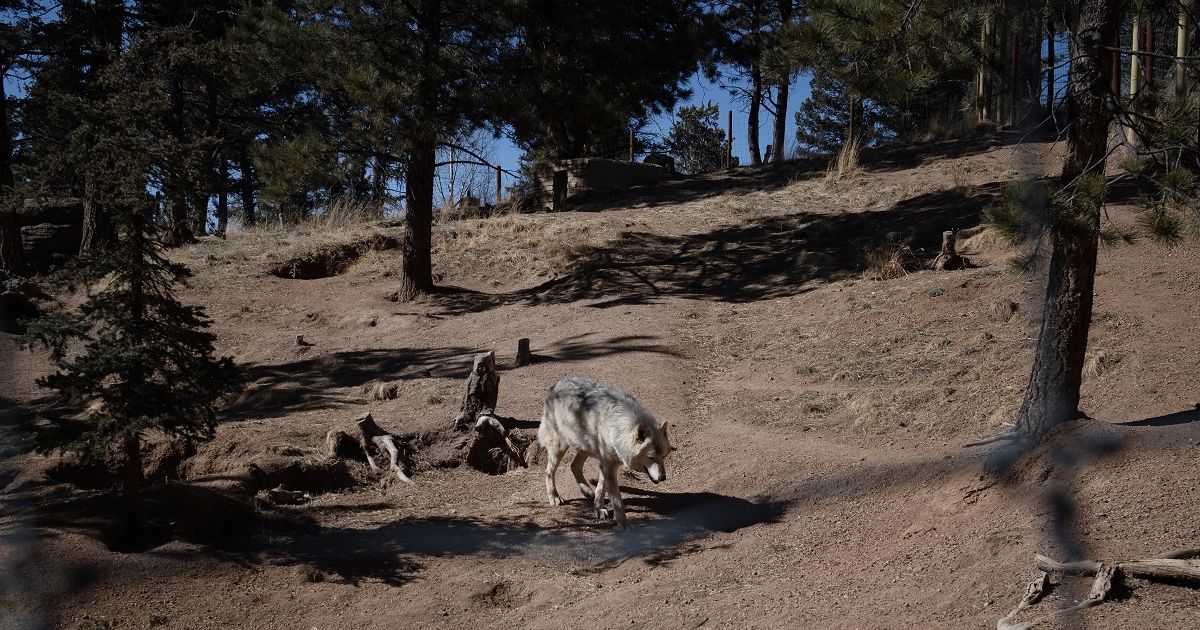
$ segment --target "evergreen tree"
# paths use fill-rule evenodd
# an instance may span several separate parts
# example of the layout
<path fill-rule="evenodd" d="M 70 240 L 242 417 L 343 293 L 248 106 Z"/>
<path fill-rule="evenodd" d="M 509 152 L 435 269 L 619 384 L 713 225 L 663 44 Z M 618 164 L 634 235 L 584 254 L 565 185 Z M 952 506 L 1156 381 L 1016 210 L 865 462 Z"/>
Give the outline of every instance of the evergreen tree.
<path fill-rule="evenodd" d="M 810 95 L 801 105 L 795 115 L 797 141 L 801 150 L 811 154 L 834 154 L 848 139 L 849 133 L 855 133 L 864 146 L 886 138 L 890 131 L 881 126 L 879 108 L 872 102 L 859 98 L 849 90 L 848 82 L 824 68 L 816 68 L 810 82 Z"/>
<path fill-rule="evenodd" d="M 182 34 L 163 31 L 158 37 L 143 37 L 132 43 L 128 51 L 97 77 L 104 100 L 80 102 L 82 117 L 89 121 L 86 132 L 94 144 L 84 177 L 94 178 L 94 202 L 109 219 L 116 237 L 107 248 L 94 251 L 77 262 L 78 282 L 91 288 L 78 309 L 53 315 L 30 324 L 27 340 L 48 346 L 56 369 L 40 383 L 56 390 L 72 402 L 88 406 L 86 426 L 78 438 L 61 446 L 90 458 L 107 456 L 113 448 L 121 452 L 125 502 L 130 513 L 136 511 L 144 479 L 139 445 L 148 432 L 158 432 L 188 441 L 211 437 L 215 424 L 215 407 L 220 398 L 234 389 L 236 380 L 231 360 L 214 358 L 213 340 L 203 308 L 181 304 L 173 290 L 189 275 L 186 268 L 165 258 L 154 217 L 158 207 L 147 197 L 147 189 L 162 187 L 167 154 L 179 150 L 169 129 L 174 105 L 169 89 L 173 76 L 170 59 L 160 55 L 167 40 Z"/>
<path fill-rule="evenodd" d="M 682 173 L 694 175 L 716 171 L 721 167 L 725 150 L 725 135 L 719 125 L 719 107 L 714 103 L 708 103 L 702 106 L 683 106 L 676 113 L 676 118 L 665 141 L 667 151 L 675 158 L 677 167 Z"/>
<path fill-rule="evenodd" d="M 683 85 L 716 39 L 716 22 L 697 0 L 603 3 L 580 0 L 527 0 L 513 4 L 509 18 L 513 35 L 500 60 L 501 72 L 492 106 L 500 121 L 511 127 L 514 140 L 531 155 L 561 159 L 585 157 L 598 148 L 626 144 L 629 130 L 638 128 L 649 115 L 661 113 L 689 94 Z"/>

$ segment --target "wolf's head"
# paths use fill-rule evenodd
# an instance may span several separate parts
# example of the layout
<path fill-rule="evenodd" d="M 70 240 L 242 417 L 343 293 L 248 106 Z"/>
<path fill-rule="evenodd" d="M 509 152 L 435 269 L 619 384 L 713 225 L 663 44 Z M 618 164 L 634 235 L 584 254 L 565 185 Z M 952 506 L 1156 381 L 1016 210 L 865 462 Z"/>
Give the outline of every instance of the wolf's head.
<path fill-rule="evenodd" d="M 666 423 L 656 427 L 647 422 L 639 422 L 635 436 L 636 440 L 633 451 L 633 455 L 627 465 L 631 470 L 645 472 L 654 484 L 666 480 L 665 459 L 674 449 L 669 443 Z"/>

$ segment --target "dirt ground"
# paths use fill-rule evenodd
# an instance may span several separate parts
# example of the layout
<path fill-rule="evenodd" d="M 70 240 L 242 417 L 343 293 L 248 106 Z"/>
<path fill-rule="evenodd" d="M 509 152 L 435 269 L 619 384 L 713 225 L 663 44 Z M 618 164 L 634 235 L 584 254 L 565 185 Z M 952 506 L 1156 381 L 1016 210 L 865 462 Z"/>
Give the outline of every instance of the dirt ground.
<path fill-rule="evenodd" d="M 0 392 L 0 628 L 563 628 L 990 628 L 1017 603 L 1034 571 L 1034 553 L 1124 561 L 1199 545 L 1200 433 L 1200 276 L 1195 242 L 1169 247 L 1148 242 L 1102 249 L 1082 408 L 1092 416 L 1007 467 L 995 448 L 962 445 L 1005 429 L 1021 399 L 1036 334 L 1039 279 L 1009 269 L 1016 251 L 985 233 L 961 244 L 977 268 L 952 272 L 916 271 L 888 280 L 872 280 L 863 263 L 866 251 L 899 242 L 914 259 L 932 260 L 944 229 L 972 227 L 1005 180 L 1056 173 L 1063 147 L 999 137 L 989 144 L 953 143 L 876 156 L 858 177 L 826 182 L 823 166 L 687 180 L 565 213 L 460 221 L 435 226 L 435 270 L 446 291 L 411 305 L 389 301 L 398 267 L 394 250 L 350 247 L 372 233 L 399 235 L 397 226 L 263 232 L 204 241 L 177 253 L 197 274 L 183 298 L 208 308 L 222 351 L 244 367 L 249 388 L 224 414 L 216 439 L 164 475 L 175 479 L 151 497 L 176 521 L 159 540 L 131 550 L 113 544 L 104 515 L 114 500 L 100 473 L 80 471 L 34 447 L 56 425 L 34 378 L 46 370 L 45 358 L 4 337 Z M 548 506 L 539 465 L 495 476 L 448 464 L 465 438 L 451 429 L 472 353 L 495 349 L 501 364 L 499 413 L 535 422 L 546 387 L 562 375 L 585 375 L 626 388 L 670 426 L 675 445 L 665 485 L 626 474 L 620 480 L 631 524 L 625 532 L 593 519 L 562 468 L 564 507 Z M 419 436 L 415 486 L 376 478 L 355 463 L 344 480 L 318 476 L 325 431 L 366 411 L 392 431 Z M 1200 590 L 1138 582 L 1080 618 L 1089 627 L 1200 628 Z M 312 500 L 300 506 L 253 505 L 238 494 L 254 471 L 304 461 Z M 322 278 L 294 279 L 271 274 L 293 259 L 317 260 L 332 250 L 358 257 Z M 1071 580 L 1021 619 L 1034 619 L 1083 596 L 1088 584 Z M 511 362 L 520 337 L 530 338 L 537 361 L 517 369 Z M 362 388 L 374 382 L 397 383 L 393 400 L 369 400 Z M 1137 217 L 1125 198 L 1107 208 L 1110 220 L 1131 225 Z"/>

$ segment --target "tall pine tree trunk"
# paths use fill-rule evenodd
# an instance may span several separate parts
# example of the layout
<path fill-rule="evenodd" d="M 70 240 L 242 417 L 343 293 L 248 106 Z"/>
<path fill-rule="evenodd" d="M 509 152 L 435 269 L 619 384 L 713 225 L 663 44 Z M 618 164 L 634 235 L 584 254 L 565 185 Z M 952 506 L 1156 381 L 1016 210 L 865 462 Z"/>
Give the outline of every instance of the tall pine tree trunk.
<path fill-rule="evenodd" d="M 80 253 L 84 254 L 97 251 L 108 246 L 114 237 L 109 210 L 101 207 L 98 201 L 96 175 L 88 171 L 84 176 L 82 203 L 83 217 Z"/>
<path fill-rule="evenodd" d="M 759 140 L 760 114 L 763 92 L 761 32 L 762 18 L 762 0 L 753 0 L 752 13 L 753 42 L 751 63 L 751 90 L 747 126 L 747 143 L 751 166 L 760 166 L 762 162 L 762 157 Z"/>
<path fill-rule="evenodd" d="M 195 240 L 191 218 L 188 211 L 188 194 L 184 182 L 184 175 L 181 171 L 185 169 L 185 165 L 178 163 L 178 158 L 172 168 L 168 169 L 165 185 L 171 224 L 171 230 L 168 242 L 174 248 Z M 175 141 L 180 144 L 184 142 L 182 126 L 184 111 L 182 87 L 176 77 L 170 81 L 169 91 L 172 119 L 169 123 L 170 131 Z"/>
<path fill-rule="evenodd" d="M 229 209 L 228 202 L 228 165 L 227 160 L 223 157 L 219 157 L 218 167 L 216 217 L 217 221 L 216 233 L 220 238 L 225 239 L 227 230 Z"/>
<path fill-rule="evenodd" d="M 1046 70 L 1046 78 L 1047 90 L 1045 107 L 1047 116 L 1054 116 L 1055 90 L 1055 67 L 1056 62 L 1055 39 L 1055 29 L 1052 15 L 1048 13 L 1046 23 L 1046 41 L 1047 47 Z"/>
<path fill-rule="evenodd" d="M 240 158 L 238 167 L 241 173 L 240 182 L 240 199 L 242 207 L 242 226 L 248 228 L 257 225 L 256 194 L 256 180 L 253 162 L 248 154 L 243 154 Z"/>
<path fill-rule="evenodd" d="M 1177 97 L 1185 97 L 1187 90 L 1187 79 L 1185 63 L 1183 58 L 1187 56 L 1187 36 L 1189 28 L 1189 19 L 1188 6 L 1184 5 L 1180 7 L 1177 24 L 1176 47 L 1174 69 L 1175 92 Z"/>
<path fill-rule="evenodd" d="M 422 4 L 422 11 L 418 21 L 422 39 L 421 77 L 419 82 L 417 116 L 426 123 L 407 154 L 405 229 L 405 240 L 402 250 L 402 270 L 401 285 L 396 294 L 399 300 L 409 300 L 433 290 L 431 251 L 431 236 L 437 140 L 436 133 L 432 128 L 437 115 L 435 64 L 441 42 L 441 6 L 439 0 L 429 0 Z"/>
<path fill-rule="evenodd" d="M 410 300 L 422 294 L 431 292 L 433 288 L 431 253 L 431 231 L 432 221 L 436 146 L 431 140 L 418 142 L 409 155 L 406 182 L 405 239 L 402 250 L 402 264 L 401 285 L 397 293 L 399 300 Z"/>
<path fill-rule="evenodd" d="M 1051 216 L 1048 222 L 1051 253 L 1042 322 L 1029 382 L 1017 419 L 1017 431 L 1030 438 L 1038 438 L 1063 422 L 1079 416 L 1080 387 L 1091 316 L 1099 230 L 1099 206 L 1076 204 L 1071 217 Z M 1118 32 L 1120 0 L 1086 0 L 1082 6 L 1076 38 L 1080 45 L 1073 64 L 1067 100 L 1070 123 L 1067 132 L 1067 155 L 1059 181 L 1072 192 L 1083 174 L 1103 177 L 1110 119 L 1106 102 L 1112 68 L 1111 57 L 1103 48 Z"/>
<path fill-rule="evenodd" d="M 791 78 L 791 67 L 785 67 L 776 85 L 777 93 L 771 155 L 774 163 L 783 163 L 785 156 L 787 115 L 788 109 Z M 793 0 L 779 0 L 778 5 L 781 29 L 785 29 L 791 24 L 793 9 Z"/>
<path fill-rule="evenodd" d="M 16 274 L 24 273 L 24 261 L 18 212 L 21 201 L 15 198 L 15 178 L 13 173 L 11 140 L 9 131 L 6 86 L 2 85 L 4 81 L 0 79 L 0 268 Z"/>
<path fill-rule="evenodd" d="M 89 72 L 93 98 L 100 101 L 102 89 L 98 87 L 100 73 L 120 56 L 124 32 L 125 4 L 123 0 L 99 0 L 94 4 L 95 19 L 93 26 L 95 57 Z M 111 245 L 114 238 L 113 219 L 109 214 L 113 210 L 98 203 L 97 176 L 95 169 L 90 167 L 83 169 L 83 189 L 82 202 L 83 218 L 80 254 L 95 252 Z M 88 144 L 92 144 L 94 139 L 89 137 Z"/>

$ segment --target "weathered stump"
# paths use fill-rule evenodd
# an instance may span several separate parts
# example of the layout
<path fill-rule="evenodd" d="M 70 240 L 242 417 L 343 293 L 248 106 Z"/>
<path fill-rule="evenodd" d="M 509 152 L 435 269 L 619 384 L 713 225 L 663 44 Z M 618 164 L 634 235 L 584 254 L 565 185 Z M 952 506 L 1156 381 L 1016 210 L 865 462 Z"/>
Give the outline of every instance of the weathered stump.
<path fill-rule="evenodd" d="M 530 340 L 527 338 L 522 338 L 518 340 L 517 354 L 516 352 L 515 364 L 519 367 L 531 364 L 533 361 L 533 356 L 530 347 Z"/>
<path fill-rule="evenodd" d="M 948 271 L 966 268 L 971 266 L 970 261 L 966 258 L 959 255 L 956 251 L 956 232 L 952 230 L 942 232 L 942 243 L 940 253 L 931 264 L 931 268 L 935 270 L 944 270 Z"/>
<path fill-rule="evenodd" d="M 466 430 L 473 426 L 481 412 L 487 409 L 494 409 L 497 405 L 499 377 L 497 372 L 495 352 L 488 352 L 475 356 L 471 372 L 467 379 L 463 401 L 459 412 L 455 419 L 455 427 L 459 430 Z"/>
<path fill-rule="evenodd" d="M 528 467 L 524 454 L 533 438 L 521 432 L 513 432 L 503 425 L 502 418 L 497 416 L 489 409 L 485 409 L 479 416 L 474 428 L 475 436 L 466 455 L 466 463 L 474 469 L 493 475 L 503 474 L 511 470 Z"/>
<path fill-rule="evenodd" d="M 341 458 L 357 458 L 360 453 L 366 460 L 372 471 L 377 472 L 382 469 L 376 464 L 375 458 L 386 454 L 390 461 L 388 467 L 405 483 L 414 483 L 409 475 L 413 465 L 411 448 L 406 440 L 388 432 L 377 425 L 370 413 L 365 413 L 354 420 L 358 437 L 352 437 L 349 432 L 341 428 L 331 429 L 326 436 L 326 449 L 330 457 Z"/>

